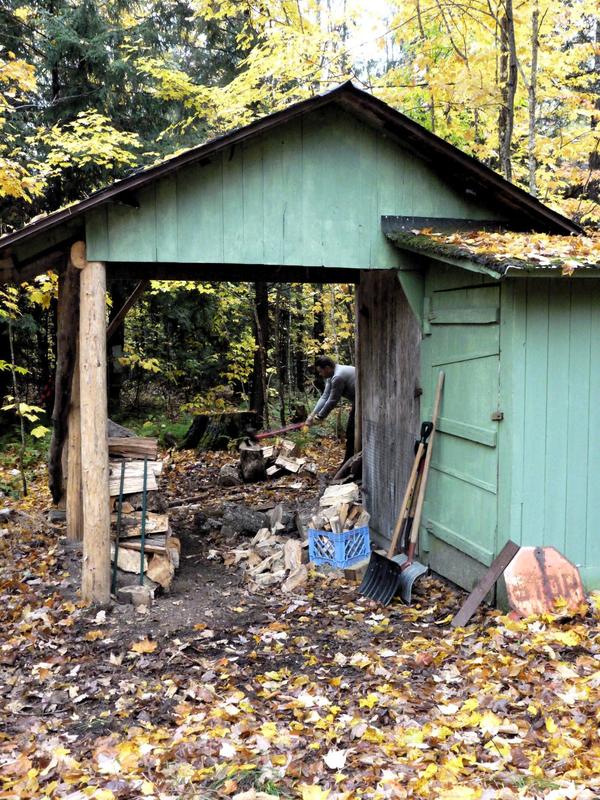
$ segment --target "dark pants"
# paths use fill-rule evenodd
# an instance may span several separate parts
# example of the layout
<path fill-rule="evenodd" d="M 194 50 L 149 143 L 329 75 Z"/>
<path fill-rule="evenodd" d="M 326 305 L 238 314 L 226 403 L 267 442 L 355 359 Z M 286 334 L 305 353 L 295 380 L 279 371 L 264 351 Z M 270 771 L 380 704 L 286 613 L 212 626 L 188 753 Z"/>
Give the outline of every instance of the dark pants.
<path fill-rule="evenodd" d="M 355 404 L 353 403 L 347 422 L 346 433 L 346 439 L 344 463 L 355 454 Z"/>

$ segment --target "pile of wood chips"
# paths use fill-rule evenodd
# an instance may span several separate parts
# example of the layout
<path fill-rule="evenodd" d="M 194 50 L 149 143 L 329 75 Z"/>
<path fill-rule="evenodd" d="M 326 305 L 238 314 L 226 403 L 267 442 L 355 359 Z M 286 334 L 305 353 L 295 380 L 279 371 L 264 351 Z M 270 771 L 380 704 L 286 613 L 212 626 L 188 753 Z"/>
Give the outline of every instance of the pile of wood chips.
<path fill-rule="evenodd" d="M 311 526 L 314 530 L 341 533 L 366 526 L 369 522 L 370 516 L 360 502 L 360 491 L 356 482 L 346 484 L 329 486 L 325 491 L 319 502 L 319 512 L 312 517 Z"/>
<path fill-rule="evenodd" d="M 147 510 L 146 516 L 143 564 L 141 558 L 142 511 L 141 511 L 144 469 L 144 458 L 147 458 L 147 508 L 165 507 L 158 496 L 158 478 L 162 471 L 163 464 L 158 458 L 158 439 L 130 436 L 109 438 L 109 488 L 111 499 L 111 558 L 114 562 L 122 465 L 125 464 L 123 496 L 117 567 L 124 572 L 138 574 L 143 567 L 146 582 L 152 589 L 160 585 L 164 590 L 169 588 L 180 560 L 180 542 L 171 532 L 168 514 Z"/>
<path fill-rule="evenodd" d="M 284 527 L 282 523 L 282 506 L 277 506 L 270 515 L 271 528 L 261 528 L 247 544 L 230 550 L 224 555 L 224 561 L 227 566 L 240 564 L 246 571 L 249 579 L 257 586 L 264 587 L 280 584 L 283 592 L 291 592 L 306 582 L 308 575 L 306 563 L 308 555 L 307 541 L 302 542 L 298 539 L 280 535 Z"/>

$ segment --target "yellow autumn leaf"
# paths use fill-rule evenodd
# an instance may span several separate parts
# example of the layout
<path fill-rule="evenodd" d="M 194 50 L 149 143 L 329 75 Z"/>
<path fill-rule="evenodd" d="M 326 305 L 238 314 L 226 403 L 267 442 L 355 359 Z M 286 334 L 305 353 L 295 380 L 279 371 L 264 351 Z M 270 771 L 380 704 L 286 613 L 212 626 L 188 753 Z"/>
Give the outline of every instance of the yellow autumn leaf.
<path fill-rule="evenodd" d="M 323 789 L 317 785 L 308 785 L 304 784 L 299 787 L 301 791 L 301 800 L 326 800 L 330 793 L 330 789 Z"/>
<path fill-rule="evenodd" d="M 153 653 L 157 648 L 158 644 L 156 641 L 146 638 L 134 643 L 130 649 L 130 651 L 140 654 Z"/>
<path fill-rule="evenodd" d="M 104 631 L 100 630 L 91 630 L 93 631 L 88 631 L 84 637 L 86 641 L 94 641 L 102 638 L 106 635 Z"/>
<path fill-rule="evenodd" d="M 545 726 L 547 731 L 552 734 L 556 732 L 558 729 L 558 727 L 556 723 L 551 717 L 547 717 L 545 720 Z"/>
<path fill-rule="evenodd" d="M 361 698 L 359 701 L 359 707 L 365 707 L 371 709 L 378 704 L 379 700 L 378 695 L 373 693 L 369 693 L 366 698 Z"/>
<path fill-rule="evenodd" d="M 458 785 L 450 789 L 442 790 L 437 796 L 438 800 L 476 800 L 481 797 L 482 793 L 481 789 Z"/>
<path fill-rule="evenodd" d="M 575 631 L 572 630 L 568 631 L 554 631 L 552 638 L 561 644 L 572 647 L 576 646 L 580 644 L 581 640 L 578 634 Z"/>
<path fill-rule="evenodd" d="M 481 717 L 478 724 L 482 732 L 494 736 L 498 733 L 502 721 L 497 715 L 490 711 L 486 711 Z"/>

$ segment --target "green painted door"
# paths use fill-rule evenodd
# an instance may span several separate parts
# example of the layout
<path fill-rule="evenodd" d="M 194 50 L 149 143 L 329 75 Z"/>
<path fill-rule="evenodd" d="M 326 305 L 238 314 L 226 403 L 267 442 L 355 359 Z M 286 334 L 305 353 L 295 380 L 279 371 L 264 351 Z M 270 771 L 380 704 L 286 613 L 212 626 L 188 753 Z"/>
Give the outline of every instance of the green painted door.
<path fill-rule="evenodd" d="M 423 418 L 430 418 L 434 391 L 439 371 L 444 370 L 446 379 L 422 522 L 423 549 L 428 550 L 431 568 L 470 589 L 483 568 L 492 562 L 496 549 L 498 452 L 497 443 L 499 384 L 500 350 L 500 286 L 486 277 L 453 269 L 432 268 L 426 281 L 424 312 L 424 337 L 422 349 L 422 371 L 424 388 Z"/>

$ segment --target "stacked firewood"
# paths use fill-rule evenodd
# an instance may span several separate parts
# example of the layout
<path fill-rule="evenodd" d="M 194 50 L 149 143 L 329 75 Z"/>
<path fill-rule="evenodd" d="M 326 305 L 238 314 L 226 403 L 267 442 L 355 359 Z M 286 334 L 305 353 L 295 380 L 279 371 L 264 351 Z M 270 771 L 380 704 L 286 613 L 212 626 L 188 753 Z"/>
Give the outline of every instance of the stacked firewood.
<path fill-rule="evenodd" d="M 282 506 L 277 506 L 270 514 L 270 527 L 261 528 L 250 541 L 229 550 L 224 556 L 225 565 L 240 565 L 246 572 L 251 582 L 260 587 L 280 585 L 284 592 L 293 591 L 305 583 L 308 577 L 307 564 L 307 543 L 281 534 L 284 529 L 282 522 Z"/>
<path fill-rule="evenodd" d="M 319 502 L 319 512 L 312 517 L 311 526 L 314 530 L 329 531 L 335 533 L 339 533 L 367 526 L 370 518 L 360 501 L 360 490 L 356 483 L 347 484 L 330 486 L 326 489 Z"/>
<path fill-rule="evenodd" d="M 143 569 L 146 583 L 154 588 L 158 585 L 167 590 L 174 577 L 175 570 L 179 565 L 180 541 L 171 534 L 166 504 L 158 490 L 158 479 L 162 471 L 163 464 L 158 458 L 158 441 L 152 438 L 128 436 L 109 438 L 109 488 L 111 499 L 111 558 L 114 563 L 122 469 L 125 464 L 117 566 L 121 572 L 138 574 Z M 144 459 L 147 459 L 146 491 L 147 495 L 144 541 L 144 557 L 142 562 L 142 512 L 144 477 Z"/>
<path fill-rule="evenodd" d="M 304 471 L 316 474 L 316 464 L 308 462 L 306 458 L 301 457 L 298 446 L 292 440 L 282 439 L 273 444 L 266 446 L 247 440 L 240 445 L 240 462 L 239 466 L 241 478 L 244 482 L 250 482 L 279 477 L 286 474 L 297 474 Z"/>

